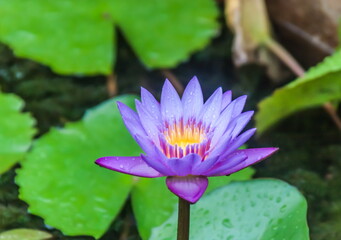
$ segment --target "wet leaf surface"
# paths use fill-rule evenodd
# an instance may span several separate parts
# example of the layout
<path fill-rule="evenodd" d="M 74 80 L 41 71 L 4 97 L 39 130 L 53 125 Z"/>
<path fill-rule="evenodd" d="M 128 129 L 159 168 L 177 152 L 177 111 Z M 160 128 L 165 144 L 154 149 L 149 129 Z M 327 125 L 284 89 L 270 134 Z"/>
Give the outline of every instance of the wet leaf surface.
<path fill-rule="evenodd" d="M 201 199 L 197 204 L 191 206 L 191 218 L 190 239 L 202 239 L 219 240 L 223 239 L 234 240 L 246 239 L 253 240 L 265 240 L 274 239 L 278 240 L 291 239 L 309 240 L 308 229 L 306 219 L 307 204 L 303 196 L 299 193 L 297 189 L 279 180 L 267 179 L 259 179 L 250 181 L 230 183 L 230 185 L 217 189 Z M 169 240 L 176 239 L 177 213 L 175 212 L 172 216 L 159 227 L 153 229 L 151 240 Z"/>

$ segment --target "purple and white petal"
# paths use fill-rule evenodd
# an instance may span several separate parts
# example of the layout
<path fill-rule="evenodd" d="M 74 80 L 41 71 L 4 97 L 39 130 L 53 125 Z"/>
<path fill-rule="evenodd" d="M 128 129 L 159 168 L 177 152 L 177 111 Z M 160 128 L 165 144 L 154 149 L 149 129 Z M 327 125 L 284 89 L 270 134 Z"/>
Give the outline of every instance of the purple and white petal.
<path fill-rule="evenodd" d="M 229 145 L 231 141 L 231 136 L 227 134 L 222 135 L 219 140 L 214 146 L 212 143 L 212 145 L 209 152 L 208 156 L 211 158 L 216 158 L 214 157 L 221 156 L 226 150 L 226 149 Z"/>
<path fill-rule="evenodd" d="M 242 96 L 241 96 L 234 100 L 235 104 L 234 110 L 232 116 L 234 118 L 239 115 L 242 111 L 245 105 L 245 104 L 247 97 L 246 95 Z"/>
<path fill-rule="evenodd" d="M 183 105 L 183 118 L 186 123 L 188 119 L 192 118 L 196 118 L 200 112 L 201 109 L 203 105 L 203 96 L 200 84 L 197 78 L 193 77 L 185 89 L 181 100 Z"/>
<path fill-rule="evenodd" d="M 161 116 L 160 105 L 159 103 L 154 97 L 151 93 L 144 88 L 141 87 L 141 99 L 143 107 L 149 112 L 152 117 L 161 122 Z"/>
<path fill-rule="evenodd" d="M 254 129 L 250 129 L 240 135 L 228 144 L 223 152 L 222 152 L 220 157 L 223 159 L 225 158 L 240 147 L 253 136 L 256 131 L 256 128 L 252 128 Z"/>
<path fill-rule="evenodd" d="M 222 98 L 222 102 L 221 111 L 222 111 L 231 103 L 232 97 L 232 91 L 227 91 L 225 92 L 224 93 Z"/>
<path fill-rule="evenodd" d="M 236 124 L 236 126 L 232 129 L 231 127 L 231 131 L 229 128 L 230 131 L 226 131 L 226 135 L 227 134 L 231 135 L 231 139 L 234 139 L 244 128 L 250 120 L 254 113 L 254 111 L 250 111 L 242 113 L 233 120 Z"/>
<path fill-rule="evenodd" d="M 166 176 L 171 176 L 176 174 L 166 165 L 167 160 L 168 160 L 166 156 L 156 147 L 154 143 L 145 137 L 142 137 L 137 135 L 135 138 L 137 142 L 145 153 L 146 153 L 146 156 L 142 155 L 141 156 L 141 157 L 147 164 Z"/>
<path fill-rule="evenodd" d="M 244 161 L 234 167 L 221 172 L 220 174 L 219 174 L 215 176 L 229 175 L 233 173 L 241 170 L 262 160 L 270 156 L 275 153 L 278 149 L 279 148 L 256 148 L 254 149 L 250 149 L 238 150 L 237 152 L 245 153 L 244 154 L 248 157 Z"/>
<path fill-rule="evenodd" d="M 207 188 L 208 184 L 208 180 L 206 177 L 200 176 L 192 176 L 188 177 L 167 177 L 166 182 L 167 186 L 171 192 L 172 192 L 179 197 L 191 203 L 193 203 L 197 202 L 204 193 Z"/>
<path fill-rule="evenodd" d="M 125 125 L 132 136 L 137 135 L 145 136 L 147 134 L 144 129 L 136 112 L 124 104 L 118 101 L 117 100 L 117 105 L 119 110 L 121 114 Z"/>
<path fill-rule="evenodd" d="M 220 138 L 225 134 L 226 130 L 230 128 L 231 126 L 230 122 L 232 118 L 233 109 L 234 109 L 235 102 L 233 102 L 227 106 L 220 115 L 216 123 L 216 126 L 214 130 L 214 135 L 213 135 L 211 143 L 212 147 L 213 147 L 219 142 L 221 142 Z"/>
<path fill-rule="evenodd" d="M 140 158 L 142 157 L 126 157 L 110 156 L 108 157 L 103 157 L 96 160 L 95 163 L 101 166 L 102 167 L 110 169 L 115 171 L 132 175 L 142 177 L 154 178 L 163 176 L 163 175 L 147 164 Z"/>
<path fill-rule="evenodd" d="M 218 88 L 209 98 L 205 103 L 199 115 L 199 121 L 201 121 L 206 126 L 212 126 L 216 120 L 217 120 L 220 115 L 221 110 L 222 94 L 222 88 Z"/>
<path fill-rule="evenodd" d="M 217 157 L 209 157 L 206 159 L 200 162 L 194 166 L 193 167 L 192 171 L 192 175 L 198 176 L 202 175 L 210 169 L 211 169 L 214 164 L 216 163 L 219 158 L 219 156 L 215 156 Z"/>
<path fill-rule="evenodd" d="M 137 100 L 135 100 L 136 107 L 140 121 L 145 131 L 148 135 L 153 141 L 155 143 L 157 143 L 157 141 L 161 126 L 162 126 L 162 123 L 158 120 L 151 116 L 149 112 L 147 112 L 142 104 Z"/>
<path fill-rule="evenodd" d="M 181 101 L 177 92 L 170 82 L 166 79 L 162 89 L 161 102 L 161 113 L 163 120 L 163 121 L 167 122 L 171 124 L 177 121 L 181 118 L 183 114 L 182 105 Z"/>
<path fill-rule="evenodd" d="M 231 154 L 224 159 L 219 159 L 213 167 L 202 175 L 207 176 L 216 176 L 218 173 L 218 175 L 223 172 L 225 172 L 234 167 L 245 161 L 247 159 L 247 155 L 245 153 L 241 152 L 235 152 Z"/>
<path fill-rule="evenodd" d="M 167 160 L 167 164 L 176 174 L 176 176 L 184 176 L 191 175 L 193 166 L 195 166 L 201 161 L 201 157 L 199 155 L 192 153 L 191 153 L 182 158 L 172 158 Z"/>

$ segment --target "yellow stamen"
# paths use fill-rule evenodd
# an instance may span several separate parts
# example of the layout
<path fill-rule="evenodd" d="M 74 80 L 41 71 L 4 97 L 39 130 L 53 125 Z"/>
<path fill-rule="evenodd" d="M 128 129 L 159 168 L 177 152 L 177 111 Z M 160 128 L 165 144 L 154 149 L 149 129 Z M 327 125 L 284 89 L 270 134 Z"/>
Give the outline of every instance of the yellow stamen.
<path fill-rule="evenodd" d="M 164 132 L 165 138 L 168 143 L 172 145 L 177 145 L 182 148 L 186 148 L 186 146 L 194 144 L 200 143 L 204 140 L 205 136 L 203 129 L 203 128 L 193 124 L 185 125 L 185 127 L 181 121 L 179 124 L 175 124 L 169 128 Z"/>

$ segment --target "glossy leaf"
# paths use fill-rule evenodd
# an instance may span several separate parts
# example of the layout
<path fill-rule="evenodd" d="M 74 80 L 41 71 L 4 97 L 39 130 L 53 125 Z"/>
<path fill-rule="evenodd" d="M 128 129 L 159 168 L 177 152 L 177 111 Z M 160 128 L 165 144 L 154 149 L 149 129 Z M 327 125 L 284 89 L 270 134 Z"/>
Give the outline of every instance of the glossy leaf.
<path fill-rule="evenodd" d="M 278 240 L 291 239 L 309 240 L 308 229 L 306 219 L 307 204 L 303 196 L 299 193 L 297 189 L 279 180 L 265 179 L 231 183 L 227 186 L 217 189 L 201 199 L 197 204 L 191 206 L 191 220 L 190 239 L 231 240 L 238 240 L 242 239 L 255 240 L 269 240 L 274 239 Z M 151 240 L 169 240 L 176 239 L 177 212 L 159 227 L 153 229 Z"/>
<path fill-rule="evenodd" d="M 5 94 L 0 92 L 0 151 L 0 174 L 6 171 L 16 163 L 23 158 L 26 152 L 30 146 L 35 130 L 33 127 L 35 121 L 29 114 L 21 112 L 23 107 L 24 103 L 21 99 L 16 96 L 12 94 Z"/>
<path fill-rule="evenodd" d="M 160 225 L 170 217 L 176 207 L 178 200 L 178 198 L 167 189 L 164 178 L 151 179 L 141 178 L 134 187 L 132 193 L 132 204 L 135 217 L 137 221 L 138 229 L 142 239 L 149 239 L 152 228 Z M 242 180 L 247 180 L 251 178 L 254 172 L 253 168 L 248 168 L 226 177 L 213 177 L 209 178 L 209 186 L 205 194 L 221 186 L 228 185 L 231 181 Z"/>
<path fill-rule="evenodd" d="M 41 231 L 37 230 L 29 229 L 14 229 L 12 230 L 11 230 L 0 233 L 0 240 L 43 240 L 52 239 L 52 235 L 46 232 Z"/>
<path fill-rule="evenodd" d="M 300 110 L 317 106 L 321 106 L 325 102 L 337 100 L 341 100 L 341 51 L 339 50 L 319 64 L 308 71 L 305 76 L 299 78 L 286 86 L 275 91 L 273 95 L 265 99 L 259 103 L 259 111 L 256 117 L 256 125 L 258 129 L 258 133 L 262 133 L 280 120 Z"/>
<path fill-rule="evenodd" d="M 33 214 L 43 217 L 47 224 L 61 230 L 67 235 L 90 235 L 98 238 L 104 233 L 123 205 L 131 189 L 133 182 L 133 177 L 101 168 L 93 163 L 98 157 L 114 155 L 131 156 L 139 155 L 141 151 L 124 126 L 114 100 L 121 101 L 132 106 L 134 102 L 134 96 L 122 96 L 103 103 L 97 107 L 87 112 L 83 119 L 79 122 L 67 124 L 64 129 L 54 129 L 36 141 L 18 173 L 16 181 L 20 187 L 20 198 L 29 204 L 29 211 Z"/>
<path fill-rule="evenodd" d="M 0 40 L 12 47 L 17 55 L 21 57 L 27 57 L 50 66 L 54 71 L 64 74 L 71 74 L 78 73 L 87 74 L 110 73 L 116 57 L 115 44 L 115 25 L 120 28 L 136 53 L 147 67 L 171 67 L 188 58 L 190 53 L 204 47 L 212 36 L 216 34 L 218 25 L 216 19 L 218 12 L 212 0 L 185 1 L 178 0 L 158 1 L 146 1 L 141 5 L 141 1 L 133 0 L 128 1 L 122 0 L 101 0 L 97 1 L 89 0 L 76 1 L 72 0 L 49 1 L 43 0 L 0 0 Z"/>

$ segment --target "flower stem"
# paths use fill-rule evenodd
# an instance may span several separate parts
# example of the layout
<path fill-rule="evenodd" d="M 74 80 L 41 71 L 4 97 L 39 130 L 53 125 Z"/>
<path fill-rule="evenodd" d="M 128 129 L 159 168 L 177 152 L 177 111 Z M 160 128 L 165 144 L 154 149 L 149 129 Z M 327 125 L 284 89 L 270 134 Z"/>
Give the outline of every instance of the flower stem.
<path fill-rule="evenodd" d="M 190 217 L 190 203 L 187 201 L 181 198 L 179 198 L 178 211 L 178 225 L 177 240 L 189 240 L 189 235 Z"/>

